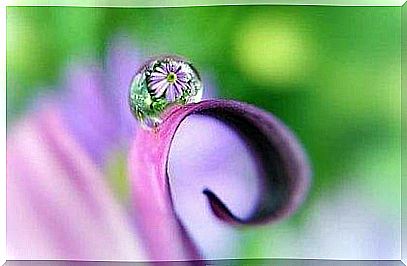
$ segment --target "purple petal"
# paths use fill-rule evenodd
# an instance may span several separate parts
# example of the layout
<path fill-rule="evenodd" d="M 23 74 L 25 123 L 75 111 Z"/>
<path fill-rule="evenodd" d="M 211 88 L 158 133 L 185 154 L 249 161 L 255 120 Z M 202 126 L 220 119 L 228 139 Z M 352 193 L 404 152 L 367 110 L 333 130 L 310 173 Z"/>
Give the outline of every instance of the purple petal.
<path fill-rule="evenodd" d="M 180 73 L 182 66 L 180 65 L 176 66 L 175 64 L 173 67 L 173 72 L 177 74 Z"/>
<path fill-rule="evenodd" d="M 128 101 L 128 93 L 130 85 L 135 74 L 135 69 L 137 69 L 141 66 L 140 55 L 130 38 L 129 38 L 124 34 L 118 34 L 113 40 L 109 48 L 106 62 L 105 83 L 104 90 L 106 93 L 109 104 L 108 110 L 114 114 L 116 128 L 119 138 L 115 143 L 119 145 L 122 144 L 127 145 L 128 140 L 134 133 L 136 129 L 136 123 L 134 123 L 134 118 L 129 110 Z"/>
<path fill-rule="evenodd" d="M 177 98 L 181 96 L 183 92 L 182 88 L 184 87 L 180 84 L 175 83 L 173 84 L 175 91 L 175 95 Z"/>
<path fill-rule="evenodd" d="M 61 106 L 64 120 L 68 127 L 80 143 L 99 165 L 105 160 L 106 152 L 113 144 L 116 137 L 117 119 L 113 118 L 113 113 L 109 107 L 108 99 L 103 91 L 103 73 L 95 64 L 83 64 L 70 67 L 67 73 L 65 81 L 65 95 L 57 100 Z"/>
<path fill-rule="evenodd" d="M 107 186 L 100 170 L 69 132 L 58 108 L 49 106 L 22 121 L 11 130 L 7 140 L 7 253 L 9 259 L 48 259 L 82 260 L 145 259 L 144 251 L 140 248 L 128 214 L 116 201 L 114 196 Z"/>
<path fill-rule="evenodd" d="M 165 64 L 166 73 L 174 72 L 175 68 L 174 64 L 171 60 L 169 63 Z"/>
<path fill-rule="evenodd" d="M 164 69 L 161 67 L 157 67 L 153 70 L 157 71 L 153 73 L 159 73 L 165 76 L 170 72 L 167 68 L 165 69 Z"/>
<path fill-rule="evenodd" d="M 203 193 L 205 189 L 210 188 L 223 200 L 234 213 L 240 217 L 247 217 L 253 212 L 261 193 L 260 175 L 257 163 L 246 142 L 235 130 L 231 130 L 230 126 L 216 118 L 206 115 L 192 114 L 185 118 L 180 125 L 175 134 L 170 151 L 168 165 L 168 173 L 172 199 L 175 211 L 180 220 L 190 235 L 194 243 L 202 252 L 204 257 L 216 259 L 239 256 L 241 244 L 237 245 L 239 235 L 234 227 L 226 226 L 213 214 L 207 199 Z"/>
<path fill-rule="evenodd" d="M 156 97 L 161 97 L 167 89 L 169 85 L 169 84 L 165 79 L 163 80 L 158 82 L 150 86 L 153 92 Z"/>
<path fill-rule="evenodd" d="M 162 81 L 166 81 L 166 80 L 165 76 L 164 78 L 158 77 L 151 77 L 149 83 L 150 86 L 158 83 Z"/>
<path fill-rule="evenodd" d="M 182 87 L 188 87 L 190 86 L 186 83 L 179 80 L 177 80 L 174 82 L 174 86 L 176 86 L 180 91 Z"/>
<path fill-rule="evenodd" d="M 139 64 L 138 54 L 128 39 L 123 37 L 116 37 L 112 43 L 106 63 L 106 70 L 104 73 L 102 68 L 93 62 L 82 62 L 79 64 L 71 64 L 68 69 L 64 82 L 65 91 L 62 94 L 56 95 L 52 101 L 58 103 L 62 108 L 63 116 L 69 128 L 80 143 L 97 163 L 102 166 L 107 157 L 112 150 L 127 145 L 128 137 L 134 134 L 136 126 L 134 119 L 128 109 L 128 91 L 134 72 Z"/>
<path fill-rule="evenodd" d="M 177 86 L 174 82 L 174 84 L 170 84 L 166 92 L 166 99 L 170 102 L 174 102 L 176 99 L 177 98 L 181 96 L 182 92 L 181 86 Z"/>
<path fill-rule="evenodd" d="M 172 102 L 174 102 L 176 97 L 176 93 L 174 84 L 170 84 L 169 87 L 166 92 L 166 97 L 167 101 Z"/>
<path fill-rule="evenodd" d="M 180 107 L 175 107 L 167 112 L 161 125 L 153 131 L 147 131 L 139 132 L 134 142 L 129 159 L 131 180 L 133 189 L 134 207 L 138 212 L 143 214 L 143 219 L 136 221 L 152 259 L 160 260 L 195 259 L 202 256 L 175 211 L 168 178 L 175 178 L 167 175 L 168 158 L 172 141 L 182 121 L 192 114 L 213 117 L 227 124 L 231 130 L 235 130 L 245 140 L 258 167 L 261 187 L 259 200 L 251 208 L 251 213 L 243 217 L 235 214 L 235 210 L 229 207 L 235 204 L 227 204 L 219 196 L 223 194 L 208 185 L 202 192 L 206 197 L 213 214 L 221 221 L 231 224 L 256 224 L 274 221 L 286 217 L 294 211 L 302 201 L 307 191 L 310 174 L 308 163 L 302 150 L 296 139 L 284 125 L 270 114 L 250 105 L 233 101 L 221 100 L 208 100 L 195 104 L 190 104 Z M 189 150 L 184 150 L 184 156 L 189 156 Z M 228 189 L 228 184 L 224 183 L 223 189 Z"/>
<path fill-rule="evenodd" d="M 157 73 L 159 72 L 153 72 L 151 75 L 150 80 L 153 79 L 153 80 L 156 79 L 165 79 L 167 75 L 168 74 Z"/>
<path fill-rule="evenodd" d="M 177 80 L 184 82 L 187 82 L 188 80 L 186 74 L 183 72 L 179 72 L 181 73 L 177 73 Z"/>

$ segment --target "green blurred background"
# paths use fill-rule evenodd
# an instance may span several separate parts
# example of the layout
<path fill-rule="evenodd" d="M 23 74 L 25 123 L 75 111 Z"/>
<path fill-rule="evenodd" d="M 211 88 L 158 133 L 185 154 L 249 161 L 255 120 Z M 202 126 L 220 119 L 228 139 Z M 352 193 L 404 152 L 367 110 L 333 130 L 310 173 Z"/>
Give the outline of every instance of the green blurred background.
<path fill-rule="evenodd" d="M 69 60 L 73 57 L 95 57 L 103 59 L 110 39 L 118 32 L 127 33 L 143 54 L 177 53 L 191 59 L 197 67 L 210 76 L 218 89 L 220 97 L 231 98 L 251 103 L 274 113 L 293 129 L 305 146 L 311 160 L 314 174 L 310 197 L 296 215 L 283 223 L 242 231 L 241 236 L 245 243 L 240 250 L 241 256 L 256 257 L 287 253 L 297 247 L 299 257 L 309 249 L 299 246 L 305 244 L 331 250 L 338 249 L 336 254 L 345 254 L 349 239 L 343 233 L 352 231 L 362 215 L 377 226 L 366 233 L 364 227 L 354 234 L 361 239 L 360 249 L 369 249 L 369 243 L 398 241 L 400 212 L 400 29 L 400 7 L 251 6 L 220 6 L 214 7 L 162 8 L 90 8 L 68 7 L 7 7 L 7 117 L 8 127 L 24 113 L 37 94 L 46 93 L 57 85 Z M 338 212 L 344 212 L 325 221 L 320 217 L 333 209 L 329 202 L 332 197 L 345 205 Z M 361 208 L 344 227 L 334 226 L 334 220 L 353 212 L 354 208 Z M 335 231 L 332 244 L 323 232 L 309 229 L 313 226 L 331 228 Z M 383 258 L 399 253 L 399 244 L 377 248 L 384 249 Z M 354 257 L 376 255 L 372 250 L 355 250 Z M 381 231 L 379 240 L 373 231 Z"/>

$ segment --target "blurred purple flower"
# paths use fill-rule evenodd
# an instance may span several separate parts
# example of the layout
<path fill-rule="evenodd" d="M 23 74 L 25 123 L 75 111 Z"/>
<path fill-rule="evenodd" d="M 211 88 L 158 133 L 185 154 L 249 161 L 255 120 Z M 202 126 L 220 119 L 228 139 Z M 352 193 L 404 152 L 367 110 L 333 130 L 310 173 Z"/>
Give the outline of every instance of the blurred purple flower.
<path fill-rule="evenodd" d="M 108 260 L 114 259 L 121 260 L 137 259 L 141 260 L 147 258 L 133 225 L 133 218 L 125 206 L 120 202 L 108 183 L 106 176 L 106 166 L 117 151 L 126 151 L 129 141 L 136 131 L 136 124 L 127 106 L 127 92 L 134 70 L 140 65 L 139 55 L 126 38 L 120 37 L 115 39 L 110 47 L 106 62 L 100 64 L 96 61 L 70 63 L 63 79 L 62 87 L 53 94 L 38 98 L 32 111 L 12 126 L 7 137 L 7 251 L 9 259 L 60 259 L 83 260 L 95 259 Z"/>
<path fill-rule="evenodd" d="M 163 124 L 155 131 L 138 130 L 127 103 L 128 88 L 134 73 L 141 63 L 139 55 L 126 38 L 118 37 L 112 43 L 105 63 L 70 64 L 62 88 L 55 95 L 39 99 L 37 110 L 29 113 L 9 130 L 7 142 L 7 250 L 9 259 L 130 260 L 179 260 L 224 257 L 230 256 L 226 248 L 233 242 L 234 229 L 227 223 L 238 224 L 262 223 L 279 219 L 293 212 L 305 195 L 309 176 L 308 166 L 300 146 L 287 128 L 273 116 L 252 106 L 232 101 L 214 100 L 188 105 L 182 108 L 175 107 L 167 112 Z M 108 183 L 106 169 L 118 152 L 128 154 L 129 179 L 124 179 L 131 184 L 131 207 L 120 201 Z M 204 78 L 204 99 L 213 96 L 213 90 Z"/>

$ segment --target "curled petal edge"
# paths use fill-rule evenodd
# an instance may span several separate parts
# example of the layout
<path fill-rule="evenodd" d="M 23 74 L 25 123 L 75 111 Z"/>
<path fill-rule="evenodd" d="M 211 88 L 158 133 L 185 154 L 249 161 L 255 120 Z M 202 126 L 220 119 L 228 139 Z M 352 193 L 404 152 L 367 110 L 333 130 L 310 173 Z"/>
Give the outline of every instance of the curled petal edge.
<path fill-rule="evenodd" d="M 289 129 L 281 122 L 271 114 L 251 105 L 231 100 L 206 100 L 202 102 L 173 107 L 164 114 L 163 121 L 158 127 L 151 131 L 141 131 L 136 135 L 129 157 L 130 174 L 133 192 L 133 202 L 136 215 L 136 224 L 143 238 L 152 260 L 195 260 L 202 259 L 200 253 L 188 235 L 174 209 L 167 171 L 168 159 L 171 143 L 178 128 L 184 119 L 193 114 L 207 115 L 217 118 L 236 130 L 252 149 L 261 170 L 262 184 L 262 195 L 253 213 L 249 217 L 239 218 L 209 188 L 202 191 L 207 197 L 213 213 L 220 219 L 233 225 L 248 224 L 261 224 L 278 220 L 288 216 L 294 212 L 303 200 L 308 190 L 311 173 L 308 160 L 301 146 Z"/>

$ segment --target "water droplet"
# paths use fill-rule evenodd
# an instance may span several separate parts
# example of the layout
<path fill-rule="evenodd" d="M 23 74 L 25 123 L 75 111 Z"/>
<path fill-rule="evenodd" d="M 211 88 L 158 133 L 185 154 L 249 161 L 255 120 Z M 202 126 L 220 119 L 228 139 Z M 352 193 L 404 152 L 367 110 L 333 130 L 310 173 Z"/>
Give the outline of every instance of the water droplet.
<path fill-rule="evenodd" d="M 202 97 L 203 87 L 199 74 L 191 64 L 185 60 L 178 57 L 166 56 L 149 61 L 138 71 L 134 77 L 130 88 L 129 99 L 130 109 L 137 120 L 139 120 L 144 128 L 149 129 L 156 127 L 161 121 L 161 115 L 167 108 L 175 104 L 185 104 L 200 101 Z"/>

